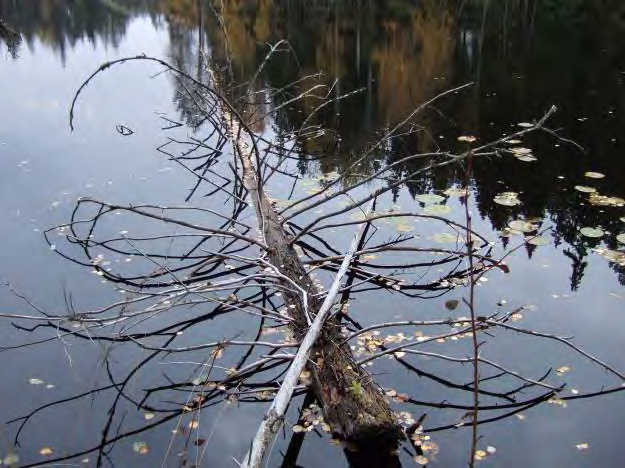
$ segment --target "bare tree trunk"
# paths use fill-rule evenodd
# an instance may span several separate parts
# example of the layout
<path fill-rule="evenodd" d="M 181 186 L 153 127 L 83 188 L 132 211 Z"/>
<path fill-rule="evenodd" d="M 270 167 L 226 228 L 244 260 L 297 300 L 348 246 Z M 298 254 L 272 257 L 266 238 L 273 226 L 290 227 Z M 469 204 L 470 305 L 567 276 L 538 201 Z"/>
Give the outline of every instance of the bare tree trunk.
<path fill-rule="evenodd" d="M 385 396 L 369 374 L 357 364 L 349 346 L 344 343 L 339 321 L 329 313 L 340 284 L 340 279 L 349 266 L 353 252 L 360 241 L 360 235 L 356 236 L 352 247 L 323 305 L 318 298 L 319 291 L 300 261 L 272 205 L 259 185 L 259 180 L 253 162 L 253 148 L 245 140 L 241 124 L 233 113 L 223 110 L 225 123 L 236 153 L 243 166 L 244 182 L 253 202 L 265 245 L 269 246 L 267 256 L 269 263 L 285 277 L 284 286 L 288 289 L 284 296 L 294 322 L 292 328 L 297 338 L 311 344 L 310 353 L 303 356 L 302 368 L 307 362 L 311 375 L 312 387 L 322 407 L 325 421 L 331 428 L 333 435 L 342 441 L 351 466 L 399 467 L 396 449 L 403 434 Z M 278 431 L 282 423 L 283 411 L 270 412 L 259 430 L 259 437 L 273 437 Z M 257 448 L 256 458 L 244 461 L 243 466 L 260 466 L 264 450 Z M 313 323 L 308 334 L 311 316 L 320 318 Z M 298 371 L 293 382 L 287 383 L 292 386 L 297 383 Z M 290 394 L 287 401 L 277 401 L 282 405 L 288 405 Z M 266 448 L 267 440 L 261 440 L 260 444 Z"/>

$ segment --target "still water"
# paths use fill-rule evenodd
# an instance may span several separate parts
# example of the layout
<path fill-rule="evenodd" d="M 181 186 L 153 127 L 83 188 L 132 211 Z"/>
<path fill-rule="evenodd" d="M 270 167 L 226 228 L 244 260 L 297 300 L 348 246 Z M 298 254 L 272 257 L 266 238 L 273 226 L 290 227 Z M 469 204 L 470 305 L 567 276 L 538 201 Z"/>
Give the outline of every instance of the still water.
<path fill-rule="evenodd" d="M 160 416 L 136 405 L 149 389 L 162 389 L 193 372 L 170 356 L 143 367 L 144 354 L 129 346 L 112 347 L 84 339 L 59 338 L 60 331 L 7 316 L 32 313 L 28 301 L 46 311 L 60 314 L 99 307 L 119 297 L 117 289 L 86 269 L 62 259 L 43 239 L 42 231 L 68 221 L 77 198 L 86 196 L 122 203 L 181 204 L 193 180 L 155 149 L 164 142 L 162 116 L 185 122 L 191 135 L 198 119 L 181 98 L 175 81 L 150 64 L 131 64 L 110 70 L 89 85 L 77 108 L 76 129 L 70 132 L 67 114 L 77 87 L 104 61 L 141 54 L 161 57 L 195 74 L 199 63 L 198 43 L 236 82 L 247 83 L 263 60 L 268 44 L 286 38 L 292 50 L 279 53 L 265 67 L 260 87 L 278 88 L 317 71 L 339 93 L 360 92 L 321 111 L 319 121 L 335 133 L 338 157 L 303 160 L 300 170 L 306 178 L 341 171 L 381 130 L 394 125 L 422 103 L 455 86 L 472 82 L 471 86 L 438 102 L 418 122 L 427 130 L 386 146 L 369 165 L 390 164 L 409 152 L 463 148 L 458 136 L 473 136 L 484 143 L 519 128 L 518 123 L 538 120 L 553 104 L 559 108 L 548 124 L 557 134 L 529 137 L 536 161 L 499 157 L 476 160 L 470 187 L 475 230 L 494 241 L 495 254 L 507 256 L 510 274 L 492 274 L 478 290 L 478 304 L 487 315 L 500 304 L 530 306 L 522 323 L 529 328 L 575 338 L 575 342 L 618 369 L 624 369 L 623 319 L 625 270 L 597 253 L 596 249 L 624 249 L 615 238 L 625 231 L 624 207 L 590 204 L 587 186 L 608 197 L 625 197 L 624 124 L 625 24 L 621 2 L 483 1 L 304 2 L 112 1 L 60 1 L 23 2 L 0 0 L 0 20 L 22 36 L 22 43 L 0 43 L 0 200 L 2 227 L 0 234 L 1 280 L 11 286 L 0 289 L 0 421 L 0 459 L 17 453 L 20 466 L 40 466 L 58 458 L 75 465 L 148 466 L 234 466 L 254 434 L 262 409 L 259 405 L 220 403 L 202 410 L 200 428 L 189 428 L 182 438 L 175 418 L 154 424 Z M 495 466 L 622 466 L 623 397 L 616 391 L 608 395 L 541 405 L 480 427 L 481 446 L 497 449 L 480 464 Z M 613 378 L 560 347 L 510 337 L 490 342 L 485 352 L 538 377 L 547 368 L 562 368 L 567 386 L 560 396 L 572 396 L 616 385 Z M 418 177 L 396 191 L 394 203 L 406 209 L 417 209 L 416 195 L 440 192 L 466 183 L 461 168 L 447 168 Z M 464 466 L 469 448 L 467 428 L 431 433 L 439 452 L 429 456 L 431 466 Z M 445 297 L 420 303 L 370 296 L 360 315 L 387 309 L 411 310 L 401 317 L 429 319 L 443 315 Z M 315 434 L 309 434 L 298 458 L 299 466 L 345 466 L 341 450 Z M 428 402 L 445 400 L 447 394 L 434 383 L 397 373 L 382 377 L 384 385 Z M 550 245 L 517 247 L 523 236 L 499 236 L 511 220 L 522 217 L 539 224 Z M 257 132 L 298 127 L 310 105 L 304 101 L 284 109 L 277 120 L 258 126 Z M 412 408 L 417 417 L 427 411 L 426 430 L 454 422 L 444 409 Z M 493 201 L 499 192 L 517 192 L 522 204 L 508 208 Z M 280 466 L 289 435 L 275 446 L 269 466 Z M 214 332 L 216 340 L 243 324 L 227 323 Z M 603 230 L 601 239 L 582 235 L 583 226 Z M 154 405 L 181 397 L 163 390 Z M 125 435 L 102 450 L 91 450 L 117 434 Z M 52 402 L 20 427 L 20 418 Z M 119 124 L 133 129 L 130 138 L 119 133 Z M 309 146 L 305 152 L 323 154 L 323 147 Z M 405 467 L 415 463 L 404 453 Z M 588 177 L 587 172 L 600 173 L 604 178 Z M 214 16 L 222 8 L 222 24 Z M 456 213 L 462 205 L 450 202 Z"/>

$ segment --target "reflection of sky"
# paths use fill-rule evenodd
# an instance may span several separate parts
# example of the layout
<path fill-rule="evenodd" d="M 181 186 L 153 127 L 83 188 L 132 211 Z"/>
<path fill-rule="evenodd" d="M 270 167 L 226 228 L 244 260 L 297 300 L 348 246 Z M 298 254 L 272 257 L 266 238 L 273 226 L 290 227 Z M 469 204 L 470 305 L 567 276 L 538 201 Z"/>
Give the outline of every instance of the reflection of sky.
<path fill-rule="evenodd" d="M 32 50 L 22 50 L 20 60 L 1 59 L 0 92 L 3 114 L 0 129 L 0 205 L 3 229 L 0 233 L 1 276 L 48 309 L 63 310 L 62 289 L 71 291 L 78 308 L 104 302 L 112 296 L 89 271 L 69 265 L 47 249 L 39 231 L 68 219 L 73 203 L 78 196 L 91 195 L 114 201 L 180 202 L 190 181 L 181 171 L 158 171 L 168 164 L 154 149 L 162 140 L 156 111 L 173 112 L 171 85 L 165 76 L 149 80 L 152 70 L 143 65 L 130 64 L 99 77 L 89 86 L 77 109 L 76 132 L 68 132 L 67 113 L 71 98 L 81 81 L 104 60 L 140 53 L 162 56 L 168 48 L 165 34 L 154 30 L 149 20 L 136 20 L 130 24 L 127 37 L 116 51 L 82 42 L 69 54 L 63 67 L 56 55 L 36 42 Z M 511 308 L 524 304 L 534 304 L 537 310 L 526 312 L 527 320 L 521 323 L 562 335 L 574 334 L 578 343 L 588 345 L 598 356 L 625 366 L 622 360 L 622 300 L 609 295 L 623 290 L 602 260 L 589 256 L 589 267 L 579 292 L 569 293 L 569 261 L 550 247 L 543 247 L 528 261 L 523 248 L 510 257 L 511 274 L 489 273 L 489 282 L 478 288 L 478 306 L 482 314 L 493 312 L 496 302 L 504 297 Z M 484 428 L 484 445 L 493 445 L 499 450 L 489 466 L 513 466 L 516 460 L 532 466 L 616 466 L 621 444 L 614 437 L 624 428 L 619 407 L 622 399 L 618 396 L 568 405 L 566 409 L 549 406 L 528 412 L 526 422 L 512 419 Z M 35 403 L 89 389 L 95 381 L 106 381 L 94 364 L 103 351 L 95 345 L 65 347 L 57 341 L 29 352 L 1 354 L 3 372 L 0 400 L 15 403 L 2 406 L 3 421 L 26 413 Z M 514 346 L 525 341 L 514 338 L 490 341 L 483 349 L 488 356 L 500 355 L 521 368 L 538 373 L 548 366 L 571 365 L 571 379 L 579 390 L 599 387 L 603 378 L 580 363 L 579 368 L 562 349 L 536 343 L 523 352 Z M 80 428 L 96 428 L 105 417 L 85 403 L 77 413 L 61 411 L 62 421 L 75 421 L 70 429 L 42 426 L 33 429 L 24 448 L 24 459 L 44 445 L 78 447 L 93 436 Z M 258 422 L 257 411 L 248 407 L 241 411 L 228 408 L 210 444 L 219 449 L 216 457 L 242 453 Z M 434 436 L 441 446 L 440 466 L 453 466 L 467 450 L 467 431 L 457 431 Z M 379 379 L 421 399 L 434 398 L 437 388 L 400 374 Z M 441 316 L 442 303 L 452 295 L 419 305 L 393 298 L 393 310 L 412 318 L 423 311 L 431 317 Z M 143 464 L 158 463 L 170 436 L 168 431 L 147 435 L 155 448 Z M 318 441 L 306 445 L 301 459 L 316 467 L 326 449 L 317 451 Z M 365 309 L 354 313 L 388 309 L 388 299 L 369 294 Z M 29 312 L 3 289 L 0 293 L 3 308 L 25 313 Z M 0 329 L 0 343 L 16 343 L 25 338 L 4 324 Z M 57 389 L 43 390 L 26 383 L 33 376 L 55 384 Z M 406 210 L 418 208 L 404 189 L 397 203 Z M 126 139 L 115 132 L 115 124 L 126 124 L 137 133 Z M 590 442 L 592 457 L 576 452 L 574 443 Z M 476 217 L 473 228 L 482 233 L 490 233 L 490 224 Z M 445 420 L 443 412 L 430 411 L 429 424 Z M 333 239 L 340 246 L 349 241 L 350 235 Z M 454 204 L 454 216 L 461 220 L 461 205 Z M 141 424 L 140 416 L 134 415 L 133 424 Z M 132 453 L 129 442 L 122 453 Z M 131 365 L 123 360 L 119 370 Z"/>

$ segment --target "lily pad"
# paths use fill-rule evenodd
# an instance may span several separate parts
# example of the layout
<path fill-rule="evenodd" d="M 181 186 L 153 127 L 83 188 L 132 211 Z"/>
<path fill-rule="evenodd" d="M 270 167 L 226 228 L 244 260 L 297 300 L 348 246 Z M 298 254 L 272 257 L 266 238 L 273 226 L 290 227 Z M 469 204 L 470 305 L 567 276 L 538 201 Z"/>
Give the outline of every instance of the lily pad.
<path fill-rule="evenodd" d="M 442 192 L 446 195 L 450 197 L 465 197 L 469 194 L 467 188 L 461 187 L 452 187 Z"/>
<path fill-rule="evenodd" d="M 573 188 L 576 190 L 583 193 L 595 193 L 597 190 L 595 188 L 587 186 L 579 185 L 577 185 Z"/>
<path fill-rule="evenodd" d="M 437 204 L 435 205 L 430 205 L 425 207 L 423 211 L 425 214 L 432 215 L 445 215 L 451 213 L 452 209 L 450 206 Z"/>
<path fill-rule="evenodd" d="M 585 172 L 584 176 L 590 178 L 596 179 L 600 179 L 605 178 L 605 175 L 601 173 L 597 172 L 590 171 L 586 172 Z"/>
<path fill-rule="evenodd" d="M 583 236 L 591 238 L 599 238 L 603 237 L 604 233 L 604 231 L 598 228 L 590 227 L 585 227 L 580 229 L 580 232 Z"/>
<path fill-rule="evenodd" d="M 439 195 L 435 194 L 420 194 L 415 197 L 416 200 L 422 203 L 427 204 L 436 204 L 441 202 L 445 200 L 445 198 Z"/>
<path fill-rule="evenodd" d="M 539 246 L 544 246 L 549 244 L 550 242 L 548 238 L 541 236 L 533 236 L 527 240 L 527 243 L 532 245 Z"/>
<path fill-rule="evenodd" d="M 537 158 L 534 156 L 530 154 L 526 155 L 517 156 L 516 159 L 523 162 L 532 162 L 537 161 Z"/>
<path fill-rule="evenodd" d="M 606 196 L 595 193 L 591 193 L 589 201 L 592 205 L 599 206 L 611 206 L 618 207 L 625 206 L 625 199 L 617 197 Z"/>
<path fill-rule="evenodd" d="M 438 234 L 434 234 L 432 237 L 432 240 L 437 243 L 456 243 L 458 239 L 458 236 L 452 234 L 446 233 L 442 233 Z"/>
<path fill-rule="evenodd" d="M 536 226 L 526 221 L 522 220 L 512 220 L 508 225 L 511 229 L 515 231 L 519 231 L 524 233 L 528 233 L 532 232 L 536 230 Z"/>
<path fill-rule="evenodd" d="M 473 136 L 464 135 L 457 137 L 458 141 L 467 142 L 472 143 L 470 142 L 474 142 L 478 139 L 477 138 Z"/>
<path fill-rule="evenodd" d="M 624 244 L 625 244 L 625 233 L 621 233 L 623 234 L 619 234 L 616 238 L 619 243 Z"/>
<path fill-rule="evenodd" d="M 518 198 L 518 194 L 514 192 L 502 192 L 494 197 L 493 201 L 498 204 L 505 206 L 513 206 L 520 205 L 521 201 Z"/>
<path fill-rule="evenodd" d="M 596 252 L 601 256 L 607 260 L 612 263 L 616 263 L 622 266 L 625 266 L 625 252 L 616 250 L 602 249 L 597 249 Z"/>

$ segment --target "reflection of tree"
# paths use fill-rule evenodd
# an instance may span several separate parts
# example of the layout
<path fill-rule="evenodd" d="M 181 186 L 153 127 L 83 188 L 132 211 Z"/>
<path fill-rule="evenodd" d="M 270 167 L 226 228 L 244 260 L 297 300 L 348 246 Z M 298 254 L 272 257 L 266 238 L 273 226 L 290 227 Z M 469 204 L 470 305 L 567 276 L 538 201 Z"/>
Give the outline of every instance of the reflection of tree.
<path fill-rule="evenodd" d="M 104 1 L 72 0 L 22 1 L 0 0 L 0 16 L 21 31 L 27 43 L 32 44 L 35 38 L 59 52 L 64 61 L 68 48 L 73 48 L 78 42 L 86 39 L 93 43 L 100 39 L 107 44 L 117 45 L 124 36 L 127 24 L 132 15 L 155 8 L 157 0 L 132 0 L 121 3 L 111 0 Z"/>
<path fill-rule="evenodd" d="M 619 229 L 617 210 L 579 206 L 583 200 L 571 194 L 570 187 L 583 181 L 583 166 L 608 174 L 598 187 L 603 194 L 622 196 L 625 161 L 612 156 L 625 151 L 620 133 L 625 123 L 625 102 L 620 89 L 624 66 L 622 2 L 611 0 L 560 3 L 523 0 L 500 2 L 439 0 L 378 2 L 354 0 L 342 2 L 293 0 L 289 1 L 137 0 L 122 3 L 74 1 L 20 2 L 0 1 L 0 15 L 24 34 L 27 43 L 37 37 L 62 53 L 82 38 L 116 44 L 124 33 L 130 14 L 163 15 L 171 38 L 171 54 L 177 65 L 204 80 L 199 43 L 232 83 L 244 84 L 253 76 L 270 43 L 287 38 L 293 51 L 275 54 L 256 84 L 256 89 L 277 89 L 321 69 L 324 73 L 319 82 L 333 87 L 333 97 L 361 88 L 361 92 L 321 109 L 311 123 L 329 128 L 325 137 L 298 141 L 303 173 L 315 166 L 325 172 L 343 171 L 358 152 L 376 139 L 375 131 L 399 121 L 413 108 L 454 83 L 476 81 L 475 91 L 438 104 L 438 112 L 428 111 L 408 123 L 428 129 L 371 153 L 371 158 L 362 162 L 361 173 L 367 173 L 408 153 L 435 149 L 440 135 L 453 138 L 461 132 L 474 133 L 484 140 L 493 140 L 522 116 L 542 114 L 549 103 L 558 102 L 560 125 L 589 151 L 584 156 L 572 146 L 553 149 L 553 141 L 531 141 L 540 160 L 530 165 L 508 158 L 494 158 L 475 167 L 475 198 L 481 213 L 489 218 L 496 229 L 503 229 L 513 216 L 538 217 L 553 223 L 555 241 L 570 243 L 577 252 L 582 242 L 578 227 L 599 225 L 616 233 Z M 298 128 L 309 113 L 321 103 L 319 97 L 309 96 L 281 109 L 273 122 L 283 129 Z M 408 183 L 411 194 L 461 183 L 462 177 L 452 168 L 412 180 Z M 176 82 L 175 99 L 186 123 L 195 128 L 202 122 L 181 82 Z M 504 211 L 492 201 L 495 194 L 504 190 L 522 192 L 523 206 Z M 254 94 L 255 105 L 281 105 L 280 94 Z M 310 83 L 304 80 L 290 97 L 306 89 Z M 336 146 L 340 156 L 322 157 Z M 606 118 L 579 121 L 590 114 Z M 570 164 L 571 158 L 581 159 L 580 163 Z M 493 99 L 492 92 L 505 98 Z M 264 129 L 263 121 L 255 129 Z"/>
<path fill-rule="evenodd" d="M 21 34 L 17 31 L 16 31 L 4 22 L 0 16 L 0 41 L 4 41 L 6 43 L 7 49 L 13 58 L 17 58 L 18 54 L 18 50 L 21 44 L 22 40 Z"/>

